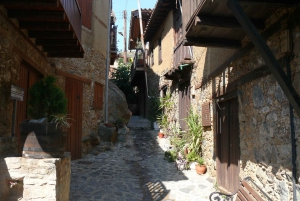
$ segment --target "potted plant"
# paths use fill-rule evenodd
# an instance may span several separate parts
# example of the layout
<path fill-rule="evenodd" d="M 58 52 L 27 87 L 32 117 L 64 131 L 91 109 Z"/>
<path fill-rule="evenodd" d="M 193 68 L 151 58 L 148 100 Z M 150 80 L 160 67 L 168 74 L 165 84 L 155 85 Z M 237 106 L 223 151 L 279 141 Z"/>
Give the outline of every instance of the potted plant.
<path fill-rule="evenodd" d="M 21 138 L 21 145 L 24 145 L 22 153 L 23 157 L 37 158 L 64 157 L 67 135 L 66 129 L 70 126 L 68 122 L 69 119 L 66 114 L 67 110 L 67 99 L 63 90 L 55 85 L 56 78 L 52 76 L 48 76 L 43 79 L 36 82 L 29 90 L 28 108 L 27 113 L 30 120 L 26 120 L 20 124 Z"/>
<path fill-rule="evenodd" d="M 204 165 L 204 160 L 203 158 L 199 156 L 197 160 L 196 161 L 197 165 L 196 163 L 195 167 L 197 174 L 200 174 L 201 175 L 206 173 L 207 169 L 205 163 Z"/>

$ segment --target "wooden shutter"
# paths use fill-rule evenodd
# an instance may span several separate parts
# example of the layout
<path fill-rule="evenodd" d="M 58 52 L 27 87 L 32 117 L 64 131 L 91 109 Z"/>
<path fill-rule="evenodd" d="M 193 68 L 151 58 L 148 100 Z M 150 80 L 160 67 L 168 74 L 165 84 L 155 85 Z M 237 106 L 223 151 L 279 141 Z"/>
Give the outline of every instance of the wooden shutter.
<path fill-rule="evenodd" d="M 77 0 L 81 9 L 82 17 L 82 25 L 89 29 L 91 29 L 92 10 L 92 1 L 94 0 Z"/>
<path fill-rule="evenodd" d="M 103 109 L 103 92 L 104 92 L 103 88 L 104 88 L 102 84 L 95 82 L 94 87 L 94 109 Z"/>
<path fill-rule="evenodd" d="M 202 126 L 211 126 L 211 122 L 210 109 L 210 103 L 208 102 L 209 103 L 204 103 L 202 106 Z"/>

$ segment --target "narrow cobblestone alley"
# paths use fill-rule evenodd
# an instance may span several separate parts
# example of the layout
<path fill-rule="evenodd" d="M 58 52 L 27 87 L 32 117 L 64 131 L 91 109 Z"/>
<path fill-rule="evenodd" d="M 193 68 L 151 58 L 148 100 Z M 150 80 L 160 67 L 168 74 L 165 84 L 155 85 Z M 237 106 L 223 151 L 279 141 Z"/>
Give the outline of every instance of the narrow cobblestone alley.
<path fill-rule="evenodd" d="M 213 180 L 206 175 L 200 176 L 193 170 L 180 172 L 174 167 L 174 163 L 170 163 L 163 159 L 164 150 L 160 147 L 164 147 L 165 139 L 157 139 L 157 132 L 146 130 L 131 130 L 127 136 L 125 142 L 116 143 L 114 147 L 109 151 L 103 152 L 96 156 L 90 155 L 83 159 L 72 161 L 71 170 L 71 182 L 70 201 L 90 201 L 94 200 L 113 201 L 150 201 L 154 200 L 175 201 L 191 201 L 195 200 L 200 201 L 208 200 L 209 194 L 214 191 L 213 184 Z"/>

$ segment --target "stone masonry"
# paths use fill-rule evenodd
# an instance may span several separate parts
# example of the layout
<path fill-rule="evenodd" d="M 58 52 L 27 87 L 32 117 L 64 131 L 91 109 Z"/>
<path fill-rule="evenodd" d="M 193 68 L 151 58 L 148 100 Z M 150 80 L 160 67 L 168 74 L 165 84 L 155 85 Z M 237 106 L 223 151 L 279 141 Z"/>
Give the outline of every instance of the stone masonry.
<path fill-rule="evenodd" d="M 26 201 L 33 200 L 58 201 L 65 201 L 69 199 L 70 183 L 70 156 L 66 156 L 65 158 L 34 159 L 18 157 L 9 157 L 0 159 L 0 200 L 22 200 Z"/>

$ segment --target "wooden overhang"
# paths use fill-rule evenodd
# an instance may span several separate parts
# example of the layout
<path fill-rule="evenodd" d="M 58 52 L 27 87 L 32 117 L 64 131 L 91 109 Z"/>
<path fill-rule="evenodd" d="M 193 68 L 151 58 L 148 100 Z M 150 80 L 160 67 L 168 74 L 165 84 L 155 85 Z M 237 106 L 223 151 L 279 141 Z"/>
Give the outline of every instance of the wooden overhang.
<path fill-rule="evenodd" d="M 41 50 L 49 57 L 83 58 L 84 54 L 84 51 L 80 42 L 81 40 L 81 29 L 82 31 L 81 12 L 77 0 L 0 0 L 0 5 L 3 5 L 7 10 L 7 17 L 18 20 L 20 30 L 27 30 L 28 36 L 30 38 L 34 38 L 36 46 L 41 46 Z"/>
<path fill-rule="evenodd" d="M 131 50 L 135 49 L 137 45 L 136 46 L 137 39 L 141 40 L 140 25 L 139 18 L 139 14 L 138 10 L 132 10 L 131 13 L 129 37 L 129 50 Z M 152 13 L 152 9 L 141 9 L 142 19 L 143 30 L 145 30 L 145 28 L 149 20 Z"/>
<path fill-rule="evenodd" d="M 180 82 L 186 81 L 186 80 L 190 79 L 190 78 L 192 67 L 195 62 L 191 60 L 183 60 L 182 63 L 178 64 L 178 66 L 173 67 L 171 70 L 167 71 L 164 75 L 165 79 L 170 80 L 176 80 Z"/>
<path fill-rule="evenodd" d="M 157 31 L 163 21 L 166 17 L 170 10 L 171 10 L 176 7 L 176 1 L 174 0 L 158 0 L 153 11 L 151 15 L 148 23 L 144 32 L 144 40 L 145 42 L 150 41 Z"/>
<path fill-rule="evenodd" d="M 252 47 L 256 48 L 266 62 L 268 68 L 278 83 L 298 116 L 300 118 L 300 97 L 293 86 L 289 76 L 285 72 L 282 67 L 276 59 L 273 53 L 267 44 L 265 38 L 267 29 L 265 29 L 263 24 L 266 20 L 268 18 L 275 13 L 278 8 L 289 7 L 296 9 L 291 13 L 289 13 L 289 19 L 285 26 L 288 28 L 292 28 L 289 23 L 293 24 L 293 27 L 299 26 L 299 21 L 295 26 L 295 21 L 299 20 L 299 7 L 300 3 L 298 0 L 201 0 L 186 26 L 186 35 L 185 45 L 204 46 L 228 47 L 237 48 L 241 47 L 241 40 L 247 36 L 252 41 L 239 50 L 237 56 L 241 56 Z M 263 31 L 258 30 L 263 29 Z"/>
<path fill-rule="evenodd" d="M 241 41 L 245 38 L 246 34 L 239 22 L 227 5 L 227 0 L 201 0 L 191 17 L 187 22 L 185 27 L 186 35 L 185 45 L 192 46 L 217 47 L 236 48 L 241 48 Z M 257 30 L 265 30 L 265 20 L 276 11 L 278 7 L 287 6 L 293 6 L 299 4 L 299 1 L 295 0 L 237 0 Z"/>

